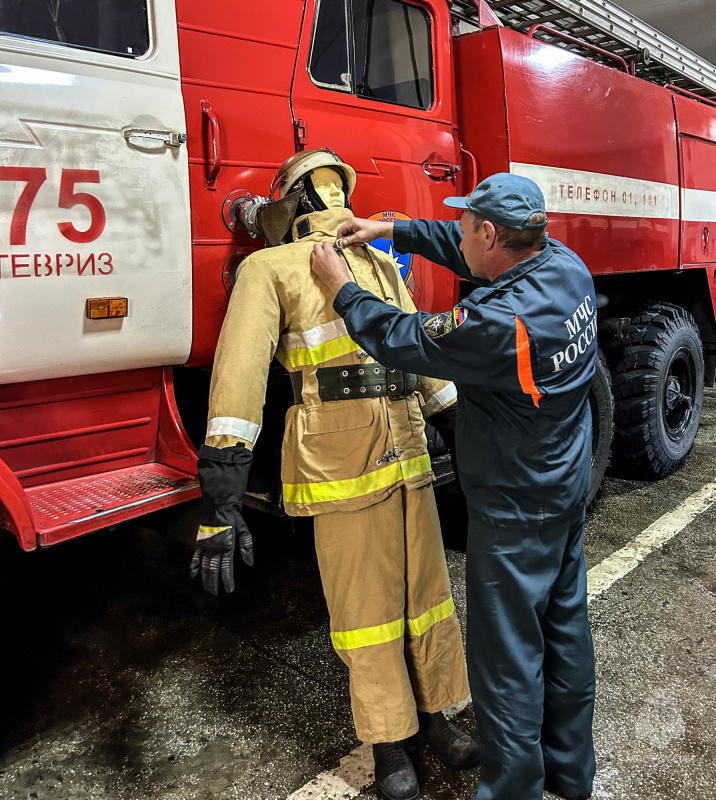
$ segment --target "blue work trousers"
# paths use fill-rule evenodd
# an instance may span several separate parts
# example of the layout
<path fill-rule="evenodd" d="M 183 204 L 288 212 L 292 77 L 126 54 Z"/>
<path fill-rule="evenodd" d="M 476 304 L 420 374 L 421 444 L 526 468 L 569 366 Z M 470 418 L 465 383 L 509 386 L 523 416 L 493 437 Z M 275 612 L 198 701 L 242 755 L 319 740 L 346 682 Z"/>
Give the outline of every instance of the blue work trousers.
<path fill-rule="evenodd" d="M 468 673 L 482 751 L 480 785 L 472 800 L 542 800 L 545 778 L 566 797 L 589 796 L 595 771 L 592 726 L 595 689 L 594 654 L 587 612 L 586 575 L 583 551 L 584 514 L 579 512 L 569 522 L 539 530 L 496 528 L 470 515 L 467 562 L 467 653 Z"/>

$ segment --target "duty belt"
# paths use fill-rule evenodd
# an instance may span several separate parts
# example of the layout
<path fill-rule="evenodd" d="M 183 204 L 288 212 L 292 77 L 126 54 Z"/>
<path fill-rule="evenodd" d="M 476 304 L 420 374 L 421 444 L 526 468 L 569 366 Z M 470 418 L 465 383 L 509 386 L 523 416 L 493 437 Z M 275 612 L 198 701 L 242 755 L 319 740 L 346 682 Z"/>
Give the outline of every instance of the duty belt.
<path fill-rule="evenodd" d="M 322 401 L 329 401 L 386 396 L 393 400 L 404 399 L 418 389 L 418 375 L 388 368 L 378 364 L 365 364 L 318 368 L 316 374 L 318 381 L 319 396 Z M 302 370 L 290 373 L 294 396 L 294 403 L 298 404 L 303 403 L 303 375 Z"/>

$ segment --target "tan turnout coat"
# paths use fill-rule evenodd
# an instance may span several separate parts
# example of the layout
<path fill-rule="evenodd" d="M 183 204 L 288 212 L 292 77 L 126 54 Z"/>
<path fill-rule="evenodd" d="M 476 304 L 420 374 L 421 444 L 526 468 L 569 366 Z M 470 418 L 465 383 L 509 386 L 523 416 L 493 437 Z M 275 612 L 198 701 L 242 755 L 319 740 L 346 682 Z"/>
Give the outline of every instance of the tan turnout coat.
<path fill-rule="evenodd" d="M 318 396 L 317 367 L 376 364 L 349 336 L 343 321 L 332 308 L 333 296 L 309 268 L 310 256 L 314 242 L 335 240 L 337 230 L 350 216 L 350 210 L 336 209 L 308 214 L 310 232 L 292 243 L 255 252 L 241 266 L 218 343 L 212 379 L 206 444 L 222 448 L 241 442 L 252 449 L 260 433 L 269 365 L 274 355 L 288 371 L 303 371 L 303 402 L 288 409 L 282 452 L 283 498 L 287 514 L 299 516 L 363 509 L 384 499 L 399 487 L 416 488 L 434 481 L 424 431 L 424 419 L 454 403 L 457 396 L 453 384 L 430 378 L 420 378 L 419 391 L 405 399 L 361 398 L 324 402 Z M 362 287 L 407 312 L 416 311 L 393 260 L 377 249 L 354 246 L 343 251 L 354 279 Z"/>

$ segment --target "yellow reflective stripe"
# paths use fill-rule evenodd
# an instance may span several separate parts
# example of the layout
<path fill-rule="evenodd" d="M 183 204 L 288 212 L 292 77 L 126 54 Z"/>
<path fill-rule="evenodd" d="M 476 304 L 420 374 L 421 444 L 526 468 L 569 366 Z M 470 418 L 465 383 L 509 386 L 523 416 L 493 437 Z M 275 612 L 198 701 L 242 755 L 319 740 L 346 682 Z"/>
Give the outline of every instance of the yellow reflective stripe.
<path fill-rule="evenodd" d="M 431 466 L 430 457 L 428 453 L 402 462 L 400 462 L 403 478 L 407 480 L 431 471 Z"/>
<path fill-rule="evenodd" d="M 199 540 L 206 539 L 230 529 L 232 526 L 227 526 L 215 527 L 200 525 L 198 530 L 197 541 Z"/>
<path fill-rule="evenodd" d="M 355 478 L 333 481 L 315 483 L 283 484 L 284 502 L 300 503 L 323 502 L 356 498 L 386 488 L 403 479 L 407 480 L 430 471 L 431 467 L 429 455 L 425 454 L 415 458 L 394 462 L 382 468 Z"/>
<path fill-rule="evenodd" d="M 345 650 L 389 642 L 403 636 L 405 628 L 405 620 L 401 618 L 390 623 L 344 632 L 331 632 L 331 637 L 335 650 Z"/>
<path fill-rule="evenodd" d="M 341 632 L 331 632 L 331 637 L 334 647 L 339 650 L 353 649 L 392 641 L 403 636 L 406 624 L 406 620 L 399 619 L 392 622 L 376 626 Z M 411 635 L 420 636 L 438 622 L 454 614 L 455 610 L 453 598 L 449 597 L 446 601 L 430 609 L 415 619 L 408 619 L 407 624 L 408 631 Z"/>
<path fill-rule="evenodd" d="M 301 347 L 286 351 L 292 367 L 296 368 L 302 366 L 317 365 L 362 349 L 347 335 L 345 335 L 310 348 Z"/>
<path fill-rule="evenodd" d="M 438 622 L 452 615 L 455 611 L 454 602 L 452 596 L 444 602 L 430 609 L 416 618 L 407 620 L 408 632 L 414 636 L 421 636 L 430 628 Z"/>

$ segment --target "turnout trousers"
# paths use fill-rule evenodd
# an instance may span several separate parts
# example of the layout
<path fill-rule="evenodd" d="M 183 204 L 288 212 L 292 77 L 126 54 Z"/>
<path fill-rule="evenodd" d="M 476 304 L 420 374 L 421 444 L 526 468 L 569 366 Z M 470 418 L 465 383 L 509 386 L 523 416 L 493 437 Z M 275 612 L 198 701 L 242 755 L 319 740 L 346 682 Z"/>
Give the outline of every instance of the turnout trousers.
<path fill-rule="evenodd" d="M 584 513 L 563 524 L 535 530 L 496 528 L 470 515 L 467 564 L 467 651 L 470 685 L 481 744 L 481 780 L 473 800 L 541 800 L 545 781 L 565 796 L 589 796 L 595 770 L 592 727 L 595 688 L 594 655 L 587 610 L 586 575 L 583 552 Z"/>
<path fill-rule="evenodd" d="M 381 502 L 358 511 L 325 513 L 314 518 L 316 548 L 323 587 L 330 615 L 332 642 L 339 656 L 349 667 L 352 710 L 358 738 L 371 744 L 404 740 L 418 731 L 417 709 L 435 713 L 469 696 L 462 640 L 453 601 L 432 485 L 410 490 L 402 486 Z"/>

